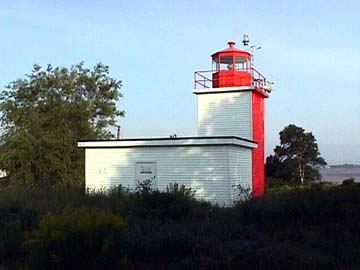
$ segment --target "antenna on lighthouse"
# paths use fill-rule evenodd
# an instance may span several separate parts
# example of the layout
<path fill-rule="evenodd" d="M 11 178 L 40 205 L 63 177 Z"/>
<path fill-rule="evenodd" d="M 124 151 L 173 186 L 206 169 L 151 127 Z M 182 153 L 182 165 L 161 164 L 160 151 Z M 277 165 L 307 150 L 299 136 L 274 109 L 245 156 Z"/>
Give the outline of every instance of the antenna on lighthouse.
<path fill-rule="evenodd" d="M 250 48 L 252 57 L 251 60 L 251 66 L 254 67 L 254 52 L 261 49 L 262 48 L 261 46 L 254 45 L 250 46 Z"/>
<path fill-rule="evenodd" d="M 244 34 L 243 37 L 243 41 L 242 41 L 244 46 L 248 52 L 249 49 L 249 41 L 250 43 L 249 36 L 246 34 Z"/>

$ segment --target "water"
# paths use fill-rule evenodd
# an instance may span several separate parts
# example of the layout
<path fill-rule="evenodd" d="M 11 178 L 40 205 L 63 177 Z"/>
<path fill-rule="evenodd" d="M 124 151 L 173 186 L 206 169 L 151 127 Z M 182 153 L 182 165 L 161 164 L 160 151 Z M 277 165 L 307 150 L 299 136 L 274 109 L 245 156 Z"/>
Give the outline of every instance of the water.
<path fill-rule="evenodd" d="M 355 178 L 357 182 L 360 182 L 360 167 L 349 167 L 347 168 L 324 168 L 320 169 L 320 172 L 322 176 L 322 180 L 331 182 L 336 183 L 341 183 L 345 179 L 351 178 Z"/>

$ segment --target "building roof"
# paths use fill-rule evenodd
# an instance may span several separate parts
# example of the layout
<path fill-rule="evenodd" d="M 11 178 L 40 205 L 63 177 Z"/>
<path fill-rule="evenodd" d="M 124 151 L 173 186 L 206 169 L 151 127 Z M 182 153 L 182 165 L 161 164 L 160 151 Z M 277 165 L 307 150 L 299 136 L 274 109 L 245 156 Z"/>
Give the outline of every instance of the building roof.
<path fill-rule="evenodd" d="M 82 140 L 78 142 L 78 147 L 83 148 L 123 148 L 146 147 L 176 147 L 183 146 L 219 146 L 230 145 L 249 148 L 257 148 L 257 142 L 250 140 L 234 136 L 216 136 L 212 137 L 178 137 L 146 138 L 120 139 L 122 140 Z"/>
<path fill-rule="evenodd" d="M 225 54 L 229 54 L 227 53 L 234 54 L 238 54 L 246 56 L 250 58 L 251 56 L 251 54 L 247 51 L 246 51 L 239 49 L 235 46 L 237 44 L 233 41 L 229 41 L 228 43 L 229 47 L 217 52 L 213 53 L 211 56 L 213 58 L 218 55 Z"/>

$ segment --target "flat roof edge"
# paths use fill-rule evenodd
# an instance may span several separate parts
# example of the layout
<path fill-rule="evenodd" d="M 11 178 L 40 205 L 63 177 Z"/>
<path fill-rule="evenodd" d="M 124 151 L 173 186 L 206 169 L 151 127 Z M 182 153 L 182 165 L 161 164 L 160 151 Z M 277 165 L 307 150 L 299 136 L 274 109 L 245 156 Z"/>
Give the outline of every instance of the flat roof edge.
<path fill-rule="evenodd" d="M 244 138 L 236 136 L 186 136 L 184 137 L 154 137 L 132 138 L 128 138 L 117 140 L 93 139 L 95 140 L 78 140 L 78 142 L 101 142 L 101 141 L 105 142 L 126 141 L 145 141 L 164 140 L 185 140 L 192 139 L 196 140 L 211 139 L 209 140 L 218 139 L 236 139 L 245 141 L 253 143 L 258 143 L 255 141 Z"/>
<path fill-rule="evenodd" d="M 114 140 L 84 140 L 78 141 L 78 147 L 83 148 L 118 148 L 141 147 L 168 147 L 191 146 L 200 146 L 223 145 L 231 145 L 252 148 L 257 148 L 257 142 L 242 138 L 234 136 L 220 136 L 216 137 L 186 137 L 164 138 L 138 138 L 134 139 Z"/>

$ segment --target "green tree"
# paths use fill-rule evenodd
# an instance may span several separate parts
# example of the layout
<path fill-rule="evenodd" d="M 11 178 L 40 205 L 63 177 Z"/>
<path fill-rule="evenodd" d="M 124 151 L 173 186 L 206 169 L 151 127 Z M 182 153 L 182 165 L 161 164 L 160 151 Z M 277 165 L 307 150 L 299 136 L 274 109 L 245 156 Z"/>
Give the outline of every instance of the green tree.
<path fill-rule="evenodd" d="M 315 137 L 311 132 L 307 132 L 302 128 L 292 124 L 290 124 L 279 133 L 280 137 L 280 145 L 276 146 L 274 150 L 274 155 L 269 156 L 266 162 L 267 176 L 290 182 L 299 182 L 304 183 L 313 180 L 320 180 L 321 176 L 319 172 L 319 167 L 326 165 L 326 161 L 321 157 Z"/>
<path fill-rule="evenodd" d="M 54 68 L 49 64 L 45 70 L 38 65 L 34 65 L 32 72 L 23 79 L 19 79 L 7 85 L 0 95 L 0 107 L 1 115 L 0 120 L 2 131 L 0 138 L 0 169 L 6 170 L 11 184 L 22 184 L 26 186 L 81 183 L 83 176 L 84 159 L 82 151 L 77 148 L 77 141 L 81 139 L 103 139 L 113 137 L 107 128 L 115 123 L 117 117 L 123 116 L 124 112 L 117 109 L 116 102 L 122 95 L 119 91 L 122 82 L 109 76 L 109 67 L 100 63 L 89 69 L 81 63 L 70 68 Z"/>

